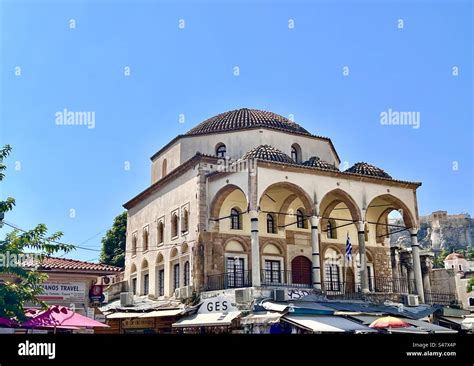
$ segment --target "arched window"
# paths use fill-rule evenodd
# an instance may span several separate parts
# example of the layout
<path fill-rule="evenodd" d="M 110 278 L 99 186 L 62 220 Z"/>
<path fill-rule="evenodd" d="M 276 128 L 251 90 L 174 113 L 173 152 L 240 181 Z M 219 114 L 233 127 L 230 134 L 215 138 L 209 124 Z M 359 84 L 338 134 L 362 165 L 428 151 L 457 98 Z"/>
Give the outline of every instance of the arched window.
<path fill-rule="evenodd" d="M 141 270 L 142 276 L 142 294 L 144 295 L 148 295 L 149 293 L 149 277 L 148 266 L 148 262 L 145 260 L 142 264 Z"/>
<path fill-rule="evenodd" d="M 291 146 L 291 157 L 295 162 L 299 163 L 302 161 L 301 150 L 300 146 L 296 143 Z"/>
<path fill-rule="evenodd" d="M 167 172 L 167 161 L 168 160 L 164 159 L 162 165 L 162 178 L 166 176 Z"/>
<path fill-rule="evenodd" d="M 222 143 L 221 143 L 216 146 L 216 156 L 220 158 L 225 158 L 226 156 L 226 145 Z"/>
<path fill-rule="evenodd" d="M 190 265 L 189 261 L 186 261 L 184 265 L 184 286 L 188 286 L 190 283 Z"/>
<path fill-rule="evenodd" d="M 186 207 L 183 211 L 182 224 L 182 228 L 181 230 L 183 233 L 188 232 L 189 228 L 189 215 L 188 210 Z"/>
<path fill-rule="evenodd" d="M 231 229 L 234 230 L 240 230 L 242 229 L 241 224 L 241 213 L 239 209 L 234 207 L 234 208 L 231 209 L 231 213 L 230 217 L 231 221 Z"/>
<path fill-rule="evenodd" d="M 135 232 L 132 236 L 132 255 L 136 255 L 137 243 L 137 235 Z"/>
<path fill-rule="evenodd" d="M 307 228 L 306 222 L 307 222 L 306 218 L 305 217 L 304 210 L 302 209 L 298 209 L 296 213 L 297 221 L 297 228 Z"/>
<path fill-rule="evenodd" d="M 173 238 L 177 236 L 178 236 L 178 217 L 177 213 L 173 213 L 172 216 L 171 224 L 172 230 L 172 236 Z"/>
<path fill-rule="evenodd" d="M 143 228 L 143 251 L 147 251 L 148 250 L 149 238 L 148 227 L 144 227 L 146 228 Z"/>
<path fill-rule="evenodd" d="M 335 220 L 331 219 L 327 221 L 327 238 L 330 239 L 337 239 L 337 232 Z"/>
<path fill-rule="evenodd" d="M 270 214 L 267 214 L 267 233 L 270 233 L 275 234 L 276 232 L 276 224 L 274 215 Z"/>
<path fill-rule="evenodd" d="M 164 226 L 163 221 L 160 220 L 158 223 L 157 228 L 157 242 L 158 244 L 162 244 L 164 241 Z"/>

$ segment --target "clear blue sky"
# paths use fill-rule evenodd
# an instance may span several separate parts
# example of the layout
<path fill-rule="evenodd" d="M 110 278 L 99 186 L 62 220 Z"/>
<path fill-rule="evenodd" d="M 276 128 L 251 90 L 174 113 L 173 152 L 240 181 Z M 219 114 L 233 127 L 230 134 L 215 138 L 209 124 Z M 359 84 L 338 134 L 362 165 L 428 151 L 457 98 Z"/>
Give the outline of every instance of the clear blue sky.
<path fill-rule="evenodd" d="M 297 122 L 313 133 L 331 138 L 342 160 L 351 163 L 366 161 L 381 167 L 396 178 L 424 182 L 418 193 L 420 215 L 442 208 L 451 213 L 474 212 L 473 189 L 472 33 L 473 13 L 471 1 L 374 2 L 335 1 L 229 1 L 222 4 L 215 1 L 36 1 L 1 0 L 0 144 L 10 143 L 14 150 L 7 162 L 7 178 L 1 185 L 0 198 L 15 196 L 18 205 L 5 219 L 24 228 L 31 228 L 38 223 L 45 223 L 51 231 L 64 231 L 63 241 L 92 247 L 100 248 L 101 231 L 110 227 L 113 218 L 123 210 L 122 204 L 148 186 L 150 179 L 150 156 L 176 135 L 184 132 L 203 120 L 224 111 L 242 107 L 265 109 L 287 116 L 293 114 Z M 389 110 L 420 112 L 421 122 L 419 130 L 408 126 L 382 126 L 379 113 Z M 55 113 L 66 108 L 71 111 L 90 111 L 96 114 L 96 127 L 55 125 Z M 79 250 L 67 256 L 88 260 L 98 258 L 98 253 Z M 131 67 L 131 77 L 124 76 L 123 68 Z M 452 76 L 453 66 L 459 67 L 459 77 Z M 185 124 L 178 123 L 179 113 L 185 114 Z M 69 19 L 75 19 L 76 29 L 69 28 Z M 294 19 L 294 29 L 288 29 L 288 19 Z M 398 29 L 398 19 L 404 19 L 404 29 Z M 240 77 L 233 74 L 234 66 L 240 67 Z M 350 74 L 347 78 L 341 72 L 348 65 Z M 185 20 L 185 29 L 178 28 L 180 18 Z M 130 161 L 131 170 L 124 170 L 124 161 Z M 15 67 L 21 67 L 21 76 L 15 76 Z M 453 171 L 453 161 L 458 161 L 459 169 Z M 15 170 L 15 161 L 21 164 L 21 170 Z M 75 209 L 75 218 L 70 218 L 70 209 Z"/>

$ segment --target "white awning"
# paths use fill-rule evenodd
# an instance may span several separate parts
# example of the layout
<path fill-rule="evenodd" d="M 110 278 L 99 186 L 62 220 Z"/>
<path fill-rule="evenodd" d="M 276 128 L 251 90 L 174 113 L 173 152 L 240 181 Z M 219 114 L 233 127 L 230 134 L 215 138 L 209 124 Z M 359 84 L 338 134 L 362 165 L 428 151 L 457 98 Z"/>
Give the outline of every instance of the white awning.
<path fill-rule="evenodd" d="M 212 326 L 226 326 L 230 325 L 232 321 L 242 313 L 240 312 L 229 312 L 227 313 L 205 313 L 197 314 L 187 317 L 181 319 L 177 322 L 172 324 L 172 327 L 189 327 Z"/>
<path fill-rule="evenodd" d="M 166 310 L 161 310 L 153 311 L 145 313 L 144 314 L 139 316 L 139 318 L 145 318 L 160 317 L 175 316 L 181 314 L 183 311 L 183 309 L 168 309 Z"/>
<path fill-rule="evenodd" d="M 132 313 L 122 312 L 117 312 L 109 314 L 106 317 L 106 319 L 120 319 L 133 318 L 137 318 L 139 317 L 144 314 L 140 312 L 141 313 L 135 312 L 136 313 L 130 312 Z"/>
<path fill-rule="evenodd" d="M 288 307 L 288 304 L 286 303 L 282 304 L 276 303 L 270 301 L 266 301 L 262 303 L 261 306 L 267 310 L 280 312 L 284 312 Z"/>
<path fill-rule="evenodd" d="M 274 312 L 257 312 L 242 318 L 241 319 L 240 321 L 242 325 L 251 324 L 271 324 L 279 322 L 280 318 L 281 318 L 282 314 Z"/>
<path fill-rule="evenodd" d="M 345 318 L 336 316 L 296 316 L 286 315 L 281 319 L 283 319 L 295 325 L 311 331 L 320 333 L 327 332 L 378 332 L 370 328 Z"/>
<path fill-rule="evenodd" d="M 465 318 L 464 318 L 461 323 L 461 329 L 466 330 L 474 330 L 474 317 L 470 316 Z"/>

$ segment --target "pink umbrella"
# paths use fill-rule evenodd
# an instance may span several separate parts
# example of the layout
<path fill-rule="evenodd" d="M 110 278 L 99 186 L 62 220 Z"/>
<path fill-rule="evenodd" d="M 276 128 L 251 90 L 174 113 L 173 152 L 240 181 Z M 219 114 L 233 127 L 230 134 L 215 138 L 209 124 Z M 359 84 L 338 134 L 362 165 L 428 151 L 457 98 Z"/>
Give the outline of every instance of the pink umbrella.
<path fill-rule="evenodd" d="M 8 318 L 0 317 L 0 326 L 13 327 L 17 326 L 18 324 L 17 322 L 13 320 Z"/>
<path fill-rule="evenodd" d="M 80 328 L 109 327 L 109 326 L 74 312 L 66 307 L 58 306 L 51 306 L 51 307 L 28 320 L 24 322 L 21 326 L 27 328 L 55 328 L 76 329 Z"/>

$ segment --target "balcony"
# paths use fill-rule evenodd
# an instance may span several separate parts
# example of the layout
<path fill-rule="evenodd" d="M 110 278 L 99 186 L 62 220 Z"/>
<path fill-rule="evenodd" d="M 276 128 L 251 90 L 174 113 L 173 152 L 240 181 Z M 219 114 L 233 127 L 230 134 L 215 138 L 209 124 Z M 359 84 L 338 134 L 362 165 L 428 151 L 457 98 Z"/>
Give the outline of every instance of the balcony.
<path fill-rule="evenodd" d="M 206 290 L 209 291 L 220 290 L 232 288 L 239 288 L 250 287 L 252 286 L 251 275 L 251 271 L 237 271 L 233 272 L 229 272 L 213 275 L 208 275 L 207 278 Z"/>

